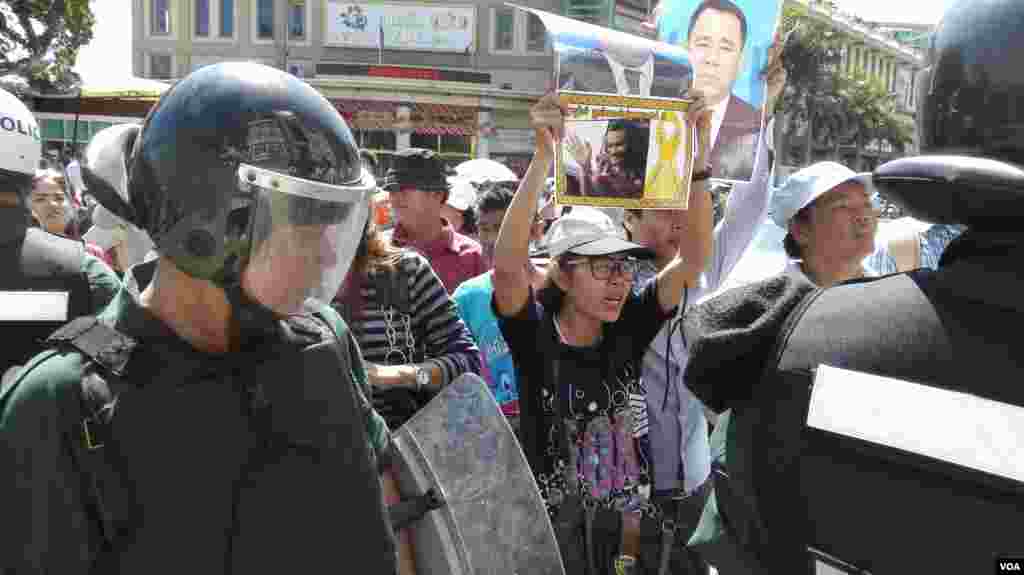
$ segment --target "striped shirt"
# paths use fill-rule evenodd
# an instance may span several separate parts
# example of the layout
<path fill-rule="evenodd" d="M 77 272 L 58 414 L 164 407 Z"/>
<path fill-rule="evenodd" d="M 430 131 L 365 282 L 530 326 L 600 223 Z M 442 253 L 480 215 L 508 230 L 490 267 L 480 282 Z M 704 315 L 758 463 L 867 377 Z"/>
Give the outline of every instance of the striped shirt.
<path fill-rule="evenodd" d="M 468 329 L 458 315 L 456 306 L 428 261 L 421 255 L 411 250 L 404 250 L 396 269 L 396 277 L 405 279 L 408 286 L 408 314 L 404 314 L 395 309 L 401 302 L 394 302 L 386 309 L 382 308 L 377 292 L 377 272 L 371 272 L 361 286 L 361 309 L 349 313 L 345 305 L 336 300 L 334 306 L 343 316 L 355 335 L 365 360 L 382 365 L 395 365 L 424 363 L 438 365 L 443 376 L 442 385 L 446 385 L 463 373 L 479 374 L 481 370 L 479 351 Z"/>

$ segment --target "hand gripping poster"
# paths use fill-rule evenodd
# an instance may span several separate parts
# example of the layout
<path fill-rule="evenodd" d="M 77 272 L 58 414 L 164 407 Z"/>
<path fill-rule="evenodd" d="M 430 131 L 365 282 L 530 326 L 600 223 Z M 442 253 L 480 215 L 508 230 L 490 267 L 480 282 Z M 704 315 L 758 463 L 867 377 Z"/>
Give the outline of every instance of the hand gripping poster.
<path fill-rule="evenodd" d="M 766 90 L 761 72 L 767 66 L 768 54 L 782 11 L 782 0 L 662 0 L 656 9 L 658 40 L 685 49 L 693 69 L 692 88 L 703 93 L 713 113 L 712 118 L 710 159 L 713 177 L 727 180 L 746 181 L 751 178 L 765 119 L 764 106 Z"/>
<path fill-rule="evenodd" d="M 555 160 L 556 200 L 557 204 L 631 208 L 686 208 L 695 150 L 695 130 L 685 117 L 691 101 L 684 97 L 692 79 L 692 68 L 684 48 L 599 27 L 545 12 L 516 6 L 537 15 L 545 25 L 556 55 L 556 77 L 559 99 L 568 112 L 565 134 L 559 143 Z"/>

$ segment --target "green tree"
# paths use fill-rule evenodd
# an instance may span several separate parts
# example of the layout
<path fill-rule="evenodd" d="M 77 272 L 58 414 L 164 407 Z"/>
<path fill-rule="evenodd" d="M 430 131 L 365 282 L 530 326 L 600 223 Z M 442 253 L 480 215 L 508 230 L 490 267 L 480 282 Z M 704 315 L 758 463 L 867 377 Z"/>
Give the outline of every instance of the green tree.
<path fill-rule="evenodd" d="M 795 135 L 797 126 L 804 126 L 803 156 L 798 162 L 806 164 L 811 162 L 816 141 L 827 138 L 841 113 L 840 104 L 837 98 L 837 79 L 834 73 L 842 58 L 840 39 L 829 24 L 811 17 L 805 7 L 797 5 L 788 5 L 784 9 L 782 27 L 783 35 L 787 40 L 783 50 L 783 58 L 787 73 L 787 86 L 779 105 L 787 116 L 790 129 L 786 131 L 790 136 Z"/>
<path fill-rule="evenodd" d="M 91 41 L 95 19 L 88 0 L 13 0 L 0 3 L 0 76 L 20 78 L 30 91 L 38 93 L 67 92 L 81 80 L 73 69 L 80 48 Z"/>
<path fill-rule="evenodd" d="M 789 148 L 784 144 L 803 129 L 802 158 L 787 158 L 790 162 L 805 165 L 813 163 L 815 149 L 829 149 L 833 158 L 839 159 L 841 145 L 856 145 L 858 165 L 862 164 L 866 145 L 875 140 L 887 142 L 900 152 L 912 139 L 913 125 L 897 111 L 896 100 L 879 82 L 860 73 L 848 74 L 841 70 L 843 38 L 826 19 L 811 15 L 806 7 L 787 5 L 784 11 L 782 29 L 789 37 L 782 53 L 788 76 L 786 92 L 780 104 L 790 126 L 780 139 L 783 143 L 782 149 Z M 818 6 L 830 11 L 835 9 L 834 2 L 816 2 Z M 788 161 L 784 154 L 782 161 Z"/>
<path fill-rule="evenodd" d="M 852 139 L 856 149 L 856 169 L 864 169 L 863 156 L 865 148 L 871 141 L 887 142 L 899 153 L 912 139 L 913 126 L 897 112 L 895 98 L 880 82 L 861 73 L 857 73 L 845 81 L 840 95 L 847 112 L 846 116 L 850 130 L 846 137 Z"/>

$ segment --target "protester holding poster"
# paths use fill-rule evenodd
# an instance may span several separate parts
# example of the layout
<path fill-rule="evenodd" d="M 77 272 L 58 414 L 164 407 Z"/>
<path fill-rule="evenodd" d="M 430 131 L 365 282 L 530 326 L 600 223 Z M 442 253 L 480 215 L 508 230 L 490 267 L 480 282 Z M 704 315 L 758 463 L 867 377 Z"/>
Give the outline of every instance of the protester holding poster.
<path fill-rule="evenodd" d="M 782 0 L 663 0 L 657 9 L 657 27 L 659 40 L 686 48 L 694 71 L 693 88 L 704 94 L 713 112 L 711 129 L 712 147 L 711 155 L 712 175 L 717 178 L 744 181 L 750 180 L 761 134 L 765 93 L 762 70 L 766 66 L 768 53 L 781 10 Z"/>
<path fill-rule="evenodd" d="M 687 95 L 694 71 L 684 48 L 588 24 L 539 10 L 523 8 L 540 18 L 548 33 L 557 56 L 556 82 L 561 102 L 567 109 L 567 134 L 556 157 L 556 193 L 559 204 L 631 208 L 686 208 L 688 179 L 692 171 L 693 149 L 693 128 L 686 123 Z"/>
<path fill-rule="evenodd" d="M 493 306 L 519 376 L 521 443 L 553 521 L 567 575 L 657 574 L 660 566 L 663 517 L 650 499 L 652 477 L 647 406 L 640 362 L 648 345 L 687 293 L 695 289 L 711 252 L 712 222 L 707 169 L 695 170 L 687 187 L 691 203 L 681 219 L 683 232 L 672 260 L 641 291 L 631 289 L 645 248 L 625 240 L 607 218 L 587 217 L 597 210 L 575 209 L 555 222 L 548 233 L 550 258 L 545 286 L 535 291 L 529 269 L 529 230 L 536 217 L 539 195 L 555 151 L 567 128 L 565 112 L 556 94 L 548 94 L 530 110 L 537 137 L 534 158 L 502 221 L 495 250 Z M 711 118 L 698 97 L 688 111 L 687 124 L 708 123 Z M 697 164 L 704 167 L 709 143 L 705 137 L 697 147 Z M 679 564 L 684 558 L 677 554 L 671 573 L 696 573 Z"/>

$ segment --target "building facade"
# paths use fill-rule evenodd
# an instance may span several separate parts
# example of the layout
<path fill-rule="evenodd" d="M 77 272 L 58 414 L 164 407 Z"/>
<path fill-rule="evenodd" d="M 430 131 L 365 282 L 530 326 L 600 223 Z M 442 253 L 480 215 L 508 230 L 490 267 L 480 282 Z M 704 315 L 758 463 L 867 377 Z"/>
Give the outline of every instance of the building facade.
<path fill-rule="evenodd" d="M 533 134 L 528 125 L 528 106 L 540 96 L 552 78 L 554 57 L 539 19 L 494 0 L 472 2 L 309 0 L 133 0 L 133 65 L 136 76 L 172 80 L 208 64 L 234 60 L 255 61 L 294 73 L 322 92 L 348 120 L 361 146 L 381 152 L 382 168 L 386 170 L 388 153 L 411 146 L 434 149 L 455 162 L 472 157 L 489 157 L 502 161 L 518 172 L 524 171 L 533 149 Z M 560 10 L 559 2 L 534 0 L 520 4 L 555 12 Z"/>
<path fill-rule="evenodd" d="M 897 112 L 907 121 L 914 125 L 917 93 L 916 86 L 924 66 L 924 46 L 927 41 L 928 27 L 916 26 L 912 35 L 908 34 L 906 26 L 900 25 L 893 27 L 877 23 L 870 23 L 828 8 L 826 3 L 806 0 L 786 0 L 787 4 L 805 7 L 809 17 L 830 24 L 840 38 L 842 58 L 839 71 L 850 75 L 859 74 L 880 82 L 895 99 Z M 917 153 L 918 143 L 915 124 L 912 143 L 904 150 L 894 150 L 887 141 L 870 141 L 861 153 L 862 164 L 859 169 L 871 170 L 880 163 L 901 155 Z M 840 150 L 843 162 L 855 167 L 857 153 L 853 146 L 843 146 Z"/>

